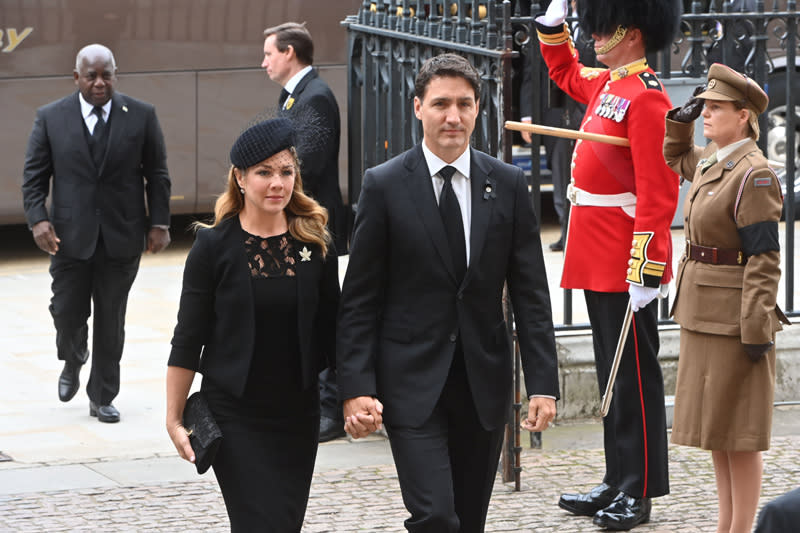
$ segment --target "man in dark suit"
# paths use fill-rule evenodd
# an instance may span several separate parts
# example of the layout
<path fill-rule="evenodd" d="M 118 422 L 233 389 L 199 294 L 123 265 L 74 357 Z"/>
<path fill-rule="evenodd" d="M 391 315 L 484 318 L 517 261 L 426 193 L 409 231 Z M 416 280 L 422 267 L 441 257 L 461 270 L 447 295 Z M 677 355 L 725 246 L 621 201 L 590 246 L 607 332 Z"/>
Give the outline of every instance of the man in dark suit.
<path fill-rule="evenodd" d="M 91 374 L 87 387 L 91 415 L 103 422 L 118 422 L 121 416 L 112 403 L 119 390 L 121 357 L 124 343 L 124 325 L 128 294 L 137 273 L 142 250 L 157 253 L 169 244 L 169 211 L 170 181 L 167 169 L 164 140 L 153 106 L 114 91 L 116 80 L 116 64 L 111 50 L 99 44 L 91 44 L 78 51 L 74 76 L 77 92 L 40 108 L 37 112 L 26 153 L 22 188 L 26 218 L 37 246 L 51 255 L 52 296 L 50 308 L 56 329 L 58 358 L 65 361 L 58 388 L 61 401 L 70 401 L 78 391 L 80 368 L 88 359 L 88 317 L 94 312 Z M 45 206 L 52 179 L 52 197 L 49 215 Z"/>
<path fill-rule="evenodd" d="M 300 114 L 305 119 L 314 121 L 322 131 L 310 141 L 298 139 L 297 149 L 300 160 L 304 192 L 315 198 L 329 213 L 328 227 L 334 237 L 334 244 L 339 254 L 345 254 L 347 249 L 346 216 L 339 187 L 338 159 L 340 140 L 340 117 L 338 105 L 330 88 L 312 67 L 314 48 L 311 36 L 304 24 L 289 22 L 265 30 L 264 57 L 262 65 L 271 79 L 283 87 L 279 102 L 282 112 L 291 115 Z M 320 443 L 344 436 L 341 403 L 338 398 L 335 371 L 326 368 L 320 375 L 320 398 L 321 404 Z"/>
<path fill-rule="evenodd" d="M 527 183 L 521 170 L 471 148 L 468 143 L 479 111 L 480 77 L 466 59 L 453 53 L 430 58 L 422 67 L 415 83 L 415 115 L 423 122 L 423 143 L 365 173 L 348 266 L 343 288 L 337 344 L 337 365 L 347 431 L 355 438 L 366 436 L 385 420 L 405 505 L 412 516 L 404 523 L 410 532 L 483 532 L 502 442 L 504 424 L 511 401 L 512 357 L 502 295 L 505 281 L 512 301 L 530 402 L 526 429 L 541 431 L 554 419 L 558 393 L 557 366 L 550 302 L 536 217 L 529 200 Z"/>

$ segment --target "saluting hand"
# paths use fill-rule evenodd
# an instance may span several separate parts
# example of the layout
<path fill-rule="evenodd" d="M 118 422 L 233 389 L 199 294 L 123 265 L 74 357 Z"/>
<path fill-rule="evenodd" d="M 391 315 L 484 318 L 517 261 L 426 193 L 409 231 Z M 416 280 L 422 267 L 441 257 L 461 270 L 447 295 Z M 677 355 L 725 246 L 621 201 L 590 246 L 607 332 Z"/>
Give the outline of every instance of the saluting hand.
<path fill-rule="evenodd" d="M 707 89 L 705 85 L 702 85 L 695 88 L 692 95 L 684 105 L 674 110 L 669 118 L 678 122 L 688 123 L 693 122 L 699 117 L 702 112 L 704 104 L 704 99 L 696 97 Z"/>

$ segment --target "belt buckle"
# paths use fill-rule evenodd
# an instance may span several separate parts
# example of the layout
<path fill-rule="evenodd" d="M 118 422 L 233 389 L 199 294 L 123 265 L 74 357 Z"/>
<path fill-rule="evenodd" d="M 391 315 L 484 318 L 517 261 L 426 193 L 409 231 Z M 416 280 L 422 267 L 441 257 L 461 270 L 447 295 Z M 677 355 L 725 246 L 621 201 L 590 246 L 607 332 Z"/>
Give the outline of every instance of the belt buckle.
<path fill-rule="evenodd" d="M 566 193 L 567 198 L 572 205 L 578 205 L 577 200 L 577 191 L 575 187 L 574 187 L 572 183 L 570 183 L 567 187 L 567 195 Z"/>

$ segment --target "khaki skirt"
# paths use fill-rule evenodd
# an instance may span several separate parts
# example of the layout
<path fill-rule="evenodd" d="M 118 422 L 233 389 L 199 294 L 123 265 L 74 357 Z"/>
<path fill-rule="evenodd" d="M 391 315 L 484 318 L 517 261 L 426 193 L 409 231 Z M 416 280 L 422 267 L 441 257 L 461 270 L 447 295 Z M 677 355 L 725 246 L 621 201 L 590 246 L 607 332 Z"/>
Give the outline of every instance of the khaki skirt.
<path fill-rule="evenodd" d="M 711 450 L 744 451 L 760 451 L 769 449 L 772 420 L 775 379 L 775 348 L 757 363 L 753 363 L 743 350 L 739 337 L 716 335 L 695 332 L 681 328 L 679 358 L 671 442 Z"/>

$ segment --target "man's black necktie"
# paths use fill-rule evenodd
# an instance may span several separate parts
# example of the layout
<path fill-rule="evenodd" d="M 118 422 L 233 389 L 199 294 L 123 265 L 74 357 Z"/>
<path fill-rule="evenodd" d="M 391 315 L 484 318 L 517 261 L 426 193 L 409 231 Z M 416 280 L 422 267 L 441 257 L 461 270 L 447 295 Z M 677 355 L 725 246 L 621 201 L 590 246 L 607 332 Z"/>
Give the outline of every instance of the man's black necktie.
<path fill-rule="evenodd" d="M 93 140 L 99 140 L 103 135 L 104 130 L 106 125 L 103 116 L 103 108 L 100 106 L 95 106 L 91 112 L 97 116 L 97 121 L 93 130 L 92 135 Z"/>
<path fill-rule="evenodd" d="M 280 93 L 279 102 L 279 106 L 282 110 L 289 95 L 289 92 L 284 88 L 283 88 Z"/>
<path fill-rule="evenodd" d="M 90 144 L 90 152 L 95 164 L 96 168 L 100 169 L 105 155 L 107 139 L 105 135 L 105 131 L 107 127 L 106 123 L 103 119 L 103 109 L 99 106 L 95 106 L 91 112 L 97 116 L 96 123 L 92 132 Z"/>
<path fill-rule="evenodd" d="M 462 216 L 458 200 L 452 186 L 452 177 L 456 169 L 451 166 L 447 166 L 440 170 L 439 174 L 444 180 L 439 202 L 439 209 L 444 225 L 455 270 L 456 279 L 460 282 L 464 277 L 466 270 L 466 249 L 465 236 Z"/>

